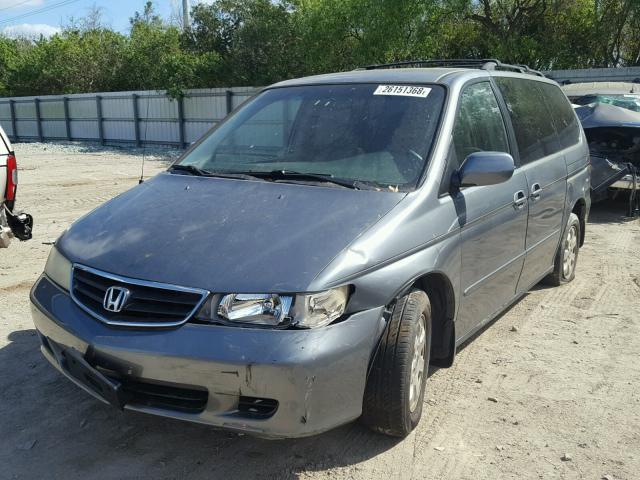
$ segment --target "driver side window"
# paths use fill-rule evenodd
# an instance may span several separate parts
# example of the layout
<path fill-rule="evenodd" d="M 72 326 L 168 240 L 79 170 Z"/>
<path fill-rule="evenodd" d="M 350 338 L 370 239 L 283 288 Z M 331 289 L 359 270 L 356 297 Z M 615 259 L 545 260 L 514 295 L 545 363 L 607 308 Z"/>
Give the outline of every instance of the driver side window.
<path fill-rule="evenodd" d="M 453 130 L 453 148 L 458 168 L 467 156 L 474 152 L 487 151 L 510 152 L 504 122 L 495 95 L 488 81 L 473 84 L 465 88 L 461 94 L 459 108 Z"/>

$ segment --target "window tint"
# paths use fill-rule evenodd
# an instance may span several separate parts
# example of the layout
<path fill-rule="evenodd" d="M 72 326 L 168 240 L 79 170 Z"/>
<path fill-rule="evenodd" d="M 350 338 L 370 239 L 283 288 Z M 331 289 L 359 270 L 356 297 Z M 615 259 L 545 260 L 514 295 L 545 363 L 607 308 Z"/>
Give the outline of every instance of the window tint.
<path fill-rule="evenodd" d="M 561 149 L 551 118 L 552 114 L 549 110 L 542 92 L 537 86 L 542 82 L 506 77 L 496 77 L 495 79 L 506 102 L 515 133 L 519 151 L 521 163 L 525 164 L 551 154 Z"/>
<path fill-rule="evenodd" d="M 509 152 L 508 143 L 503 119 L 495 96 L 489 82 L 480 82 L 467 87 L 461 94 L 460 103 L 453 131 L 453 142 L 458 165 L 470 154 L 479 151 L 492 151 Z"/>
<path fill-rule="evenodd" d="M 546 100 L 547 105 L 551 113 L 553 122 L 558 135 L 559 146 L 562 149 L 572 146 L 579 142 L 580 136 L 580 128 L 578 121 L 568 100 L 560 88 L 554 85 L 540 82 L 537 82 L 538 86 L 542 92 Z"/>

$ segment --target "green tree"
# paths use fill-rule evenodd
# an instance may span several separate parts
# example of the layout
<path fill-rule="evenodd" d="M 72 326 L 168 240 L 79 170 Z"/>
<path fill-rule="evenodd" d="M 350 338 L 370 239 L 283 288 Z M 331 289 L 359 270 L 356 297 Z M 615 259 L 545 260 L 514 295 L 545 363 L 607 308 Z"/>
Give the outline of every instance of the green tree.
<path fill-rule="evenodd" d="M 0 94 L 2 96 L 11 94 L 11 87 L 9 83 L 9 79 L 12 71 L 18 59 L 19 54 L 18 52 L 17 41 L 0 37 Z"/>

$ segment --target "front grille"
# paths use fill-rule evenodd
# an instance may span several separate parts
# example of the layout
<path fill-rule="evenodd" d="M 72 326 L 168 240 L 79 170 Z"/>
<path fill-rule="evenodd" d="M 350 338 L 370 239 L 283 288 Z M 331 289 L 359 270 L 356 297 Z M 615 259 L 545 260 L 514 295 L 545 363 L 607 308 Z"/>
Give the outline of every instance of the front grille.
<path fill-rule="evenodd" d="M 111 325 L 142 327 L 169 327 L 183 324 L 193 315 L 207 296 L 208 291 L 126 278 L 78 265 L 74 265 L 73 271 L 71 292 L 74 300 L 80 307 L 99 320 Z M 125 289 L 129 292 L 118 311 L 110 311 L 105 308 L 105 296 L 110 287 Z"/>

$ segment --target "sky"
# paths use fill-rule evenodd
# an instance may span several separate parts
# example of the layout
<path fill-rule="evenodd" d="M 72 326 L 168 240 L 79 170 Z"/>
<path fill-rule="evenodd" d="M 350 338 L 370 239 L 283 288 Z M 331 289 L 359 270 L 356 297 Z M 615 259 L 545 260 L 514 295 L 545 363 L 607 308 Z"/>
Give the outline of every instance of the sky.
<path fill-rule="evenodd" d="M 39 37 L 40 33 L 48 37 L 60 30 L 61 25 L 68 24 L 71 17 L 79 18 L 85 16 L 94 5 L 102 9 L 103 23 L 118 31 L 125 33 L 129 27 L 129 18 L 137 11 L 142 11 L 146 0 L 0 0 L 0 33 L 13 37 L 22 35 Z M 153 0 L 157 12 L 166 19 L 170 18 L 172 14 L 179 11 L 178 7 L 181 6 L 181 0 Z M 195 4 L 199 0 L 191 0 L 191 5 Z"/>

